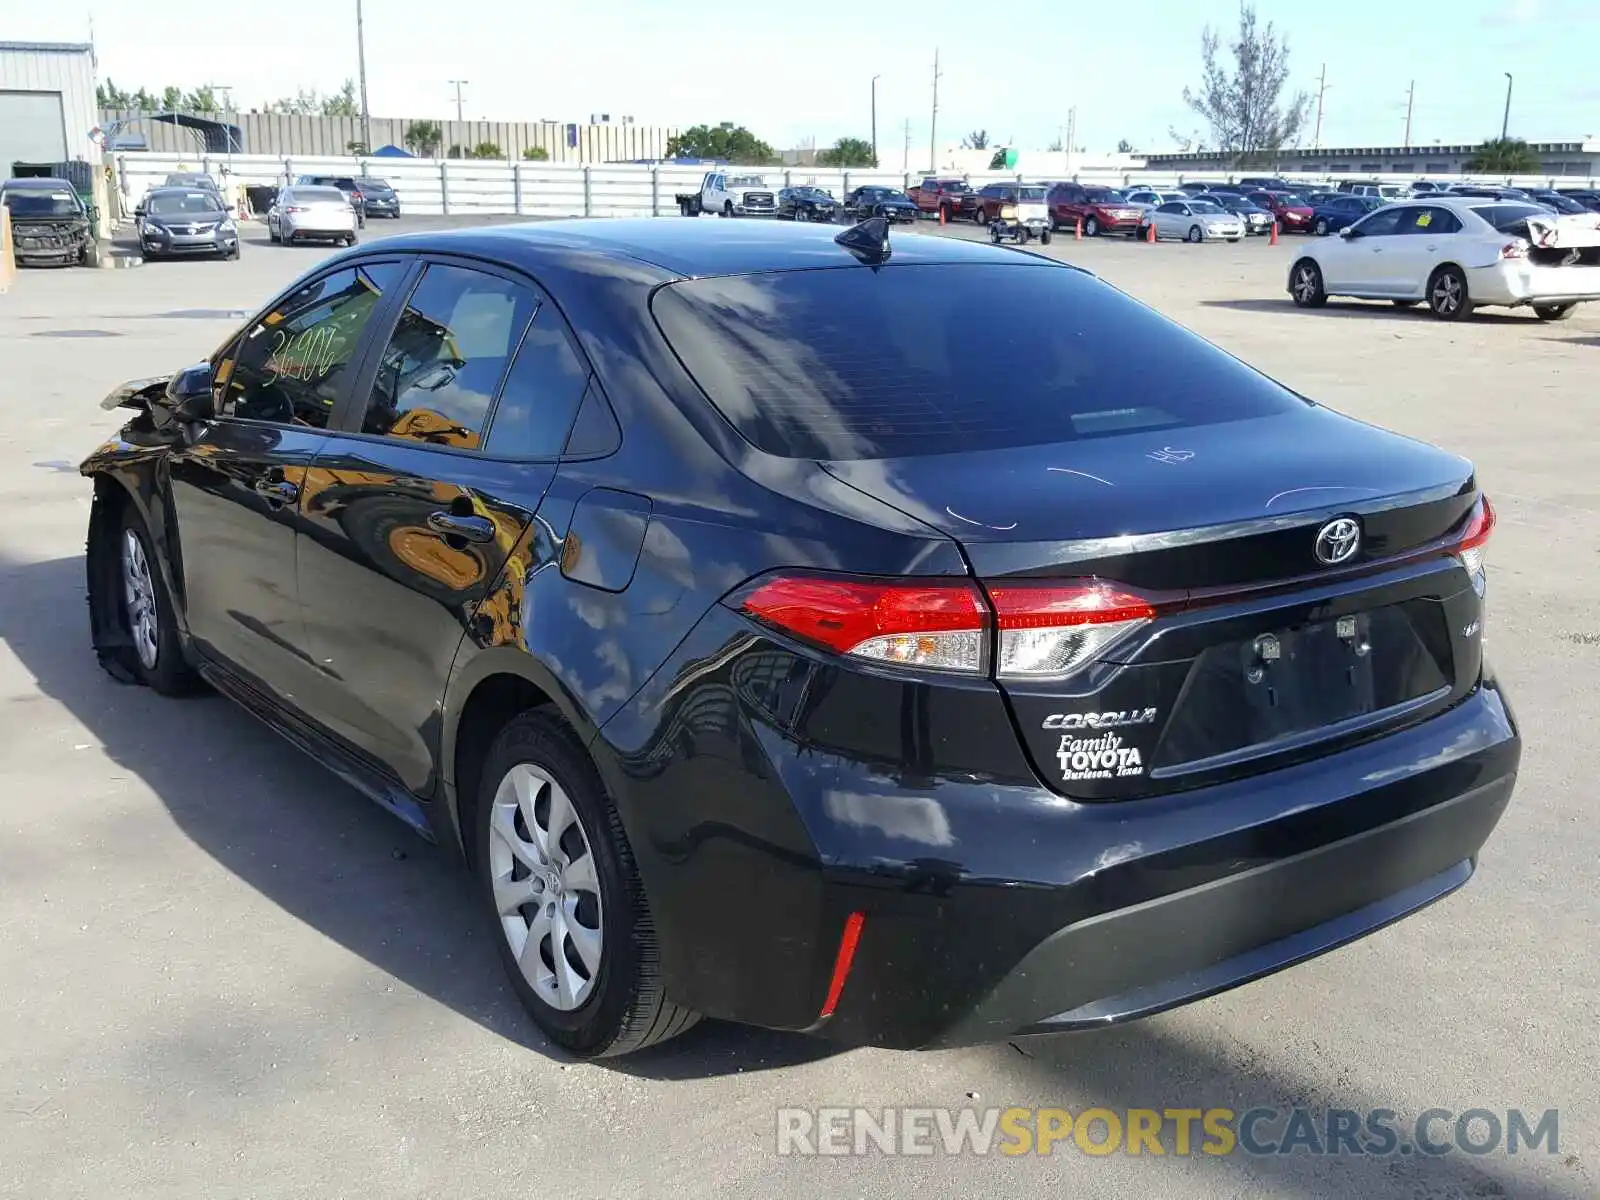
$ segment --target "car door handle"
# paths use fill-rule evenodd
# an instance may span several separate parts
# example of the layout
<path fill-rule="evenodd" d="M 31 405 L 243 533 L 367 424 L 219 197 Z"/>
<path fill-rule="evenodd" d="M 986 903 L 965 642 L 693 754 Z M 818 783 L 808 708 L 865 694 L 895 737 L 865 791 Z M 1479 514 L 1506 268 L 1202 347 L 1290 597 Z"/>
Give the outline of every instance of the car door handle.
<path fill-rule="evenodd" d="M 254 490 L 270 503 L 287 505 L 295 502 L 299 494 L 299 488 L 286 480 L 261 478 L 254 483 Z"/>
<path fill-rule="evenodd" d="M 428 528 L 444 538 L 456 538 L 471 542 L 485 543 L 493 540 L 495 528 L 492 522 L 481 516 L 460 516 L 444 510 L 430 513 L 427 519 Z"/>

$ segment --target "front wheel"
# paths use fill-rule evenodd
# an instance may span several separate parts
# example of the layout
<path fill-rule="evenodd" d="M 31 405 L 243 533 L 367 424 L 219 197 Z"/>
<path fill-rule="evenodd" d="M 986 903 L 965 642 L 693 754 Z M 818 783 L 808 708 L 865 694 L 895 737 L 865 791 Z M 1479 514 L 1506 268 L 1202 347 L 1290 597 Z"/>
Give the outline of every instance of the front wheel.
<path fill-rule="evenodd" d="M 118 616 L 133 656 L 129 665 L 140 681 L 161 695 L 180 696 L 195 691 L 200 679 L 185 659 L 172 604 L 144 522 L 129 502 L 123 506 L 122 517 L 114 545 L 117 556 Z"/>
<path fill-rule="evenodd" d="M 1451 264 L 1438 268 L 1430 278 L 1428 286 L 1428 307 L 1438 319 L 1451 321 L 1460 320 L 1471 314 L 1473 304 L 1468 292 L 1467 279 L 1459 268 Z"/>
<path fill-rule="evenodd" d="M 1291 296 L 1297 306 L 1311 308 L 1320 307 L 1326 304 L 1327 298 L 1322 274 L 1318 265 L 1310 259 L 1304 259 L 1295 265 L 1291 274 Z"/>
<path fill-rule="evenodd" d="M 1314 234 L 1317 236 L 1327 236 L 1329 229 L 1328 221 L 1324 218 L 1318 218 L 1314 226 Z"/>
<path fill-rule="evenodd" d="M 622 824 L 593 765 L 568 724 L 549 707 L 519 713 L 498 734 L 484 764 L 475 831 L 480 891 L 496 932 L 495 941 L 514 990 L 538 1026 L 563 1049 L 585 1058 L 627 1054 L 679 1034 L 697 1022 L 699 1014 L 670 1002 L 662 988 L 657 941 L 646 898 Z"/>
<path fill-rule="evenodd" d="M 1039 238 L 1041 245 L 1048 245 L 1052 239 L 1052 234 L 1049 228 L 1041 231 Z"/>
<path fill-rule="evenodd" d="M 798 222 L 808 222 L 812 219 L 809 211 L 805 207 L 797 206 L 794 211 L 793 219 Z"/>
<path fill-rule="evenodd" d="M 998 224 L 990 225 L 989 232 L 992 244 L 999 245 L 1002 239 Z"/>
<path fill-rule="evenodd" d="M 1204 240 L 1204 232 L 1199 225 L 1195 225 L 1190 228 L 1186 237 L 1186 240 L 1191 243 L 1198 243 Z"/>
<path fill-rule="evenodd" d="M 733 215 L 733 207 L 730 201 L 724 203 L 723 208 L 719 211 L 719 216 L 730 219 Z"/>
<path fill-rule="evenodd" d="M 1101 230 L 1099 222 L 1094 216 L 1090 216 L 1084 223 L 1084 234 L 1088 237 L 1097 237 Z"/>
<path fill-rule="evenodd" d="M 1545 322 L 1563 320 L 1570 316 L 1575 307 L 1575 303 L 1534 305 L 1532 310 L 1538 319 Z"/>

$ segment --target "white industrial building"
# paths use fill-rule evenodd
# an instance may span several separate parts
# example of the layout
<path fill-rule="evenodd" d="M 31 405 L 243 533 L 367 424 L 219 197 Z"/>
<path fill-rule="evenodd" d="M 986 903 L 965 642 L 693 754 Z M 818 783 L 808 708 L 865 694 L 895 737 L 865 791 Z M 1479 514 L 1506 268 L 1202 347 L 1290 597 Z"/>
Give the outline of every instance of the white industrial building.
<path fill-rule="evenodd" d="M 87 44 L 0 42 L 0 179 L 10 174 L 13 162 L 52 163 L 77 160 L 100 162 L 101 150 L 90 135 L 98 120 L 93 47 Z"/>

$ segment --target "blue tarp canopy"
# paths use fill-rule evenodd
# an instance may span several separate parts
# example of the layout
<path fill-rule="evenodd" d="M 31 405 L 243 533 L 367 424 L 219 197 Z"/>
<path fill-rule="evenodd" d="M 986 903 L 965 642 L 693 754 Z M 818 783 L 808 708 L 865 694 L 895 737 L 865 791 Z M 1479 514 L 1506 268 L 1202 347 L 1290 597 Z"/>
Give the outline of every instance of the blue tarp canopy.
<path fill-rule="evenodd" d="M 387 144 L 372 152 L 372 157 L 395 158 L 412 158 L 416 156 L 404 149 L 391 144 Z"/>

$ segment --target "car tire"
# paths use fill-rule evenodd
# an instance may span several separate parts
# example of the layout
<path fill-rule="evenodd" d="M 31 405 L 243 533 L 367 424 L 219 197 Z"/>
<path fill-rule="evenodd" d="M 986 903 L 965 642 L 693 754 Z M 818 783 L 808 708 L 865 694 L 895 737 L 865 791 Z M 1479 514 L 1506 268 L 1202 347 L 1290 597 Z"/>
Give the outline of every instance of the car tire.
<path fill-rule="evenodd" d="M 477 880 L 495 942 L 514 991 L 540 1029 L 566 1052 L 585 1058 L 618 1056 L 676 1036 L 697 1022 L 698 1014 L 667 999 L 661 981 L 658 943 L 642 883 L 623 826 L 599 776 L 575 733 L 553 708 L 547 706 L 519 713 L 497 734 L 484 763 L 476 814 Z"/>
<path fill-rule="evenodd" d="M 1429 278 L 1427 288 L 1427 302 L 1434 316 L 1442 320 L 1455 321 L 1465 319 L 1472 312 L 1473 302 L 1468 292 L 1467 280 L 1460 268 L 1449 263 L 1436 269 Z"/>
<path fill-rule="evenodd" d="M 171 601 L 143 519 L 130 502 L 122 505 L 121 518 L 111 550 L 117 557 L 114 578 L 118 586 L 117 615 L 131 651 L 129 665 L 138 680 L 163 696 L 176 697 L 190 694 L 199 688 L 200 679 L 185 657 Z"/>
<path fill-rule="evenodd" d="M 1324 218 L 1318 218 L 1314 226 L 1314 234 L 1320 237 L 1328 235 L 1329 231 L 1328 221 Z"/>
<path fill-rule="evenodd" d="M 1328 298 L 1325 289 L 1323 276 L 1319 266 L 1312 259 L 1300 259 L 1292 269 L 1290 276 L 1290 293 L 1295 304 L 1300 307 L 1317 308 L 1325 305 Z"/>
<path fill-rule="evenodd" d="M 994 245 L 1000 245 L 1002 238 L 997 225 L 991 224 L 989 228 L 990 239 Z"/>
<path fill-rule="evenodd" d="M 1570 316 L 1576 306 L 1573 302 L 1563 304 L 1534 305 L 1533 310 L 1536 317 L 1541 321 L 1547 322 L 1563 320 Z"/>
<path fill-rule="evenodd" d="M 718 215 L 725 218 L 731 218 L 733 215 L 733 206 L 731 201 L 725 201 L 723 206 Z"/>
<path fill-rule="evenodd" d="M 280 240 L 276 227 L 269 223 L 268 230 L 269 244 L 278 244 Z"/>
<path fill-rule="evenodd" d="M 1191 226 L 1186 236 L 1188 242 L 1196 244 L 1202 242 L 1205 238 L 1204 230 L 1198 225 Z"/>
<path fill-rule="evenodd" d="M 1099 221 L 1094 216 L 1090 216 L 1085 220 L 1083 228 L 1085 237 L 1098 237 L 1101 231 L 1101 227 Z"/>
<path fill-rule="evenodd" d="M 796 206 L 793 215 L 793 219 L 798 222 L 808 222 L 812 219 L 809 213 L 803 206 Z"/>
<path fill-rule="evenodd" d="M 1039 236 L 1040 245 L 1048 245 L 1052 239 L 1052 232 L 1048 229 L 1044 229 Z"/>
<path fill-rule="evenodd" d="M 356 245 L 358 240 L 357 235 L 352 233 L 346 236 L 343 243 L 348 247 L 352 247 Z"/>

